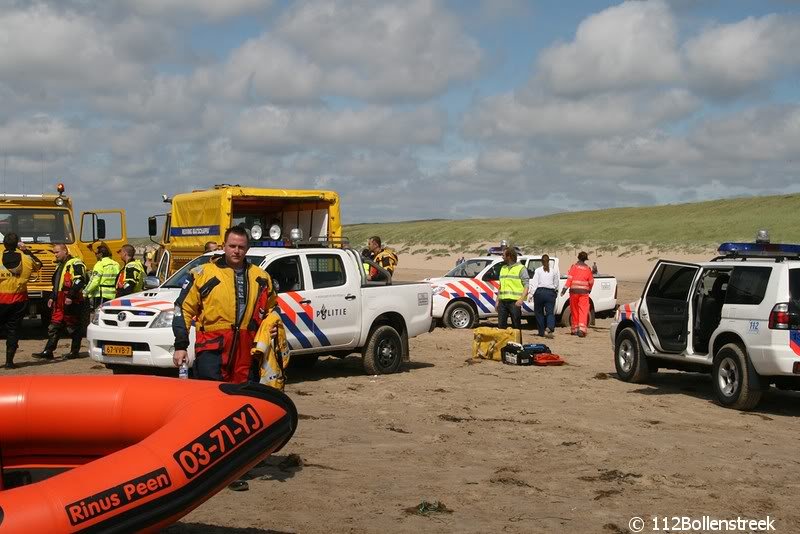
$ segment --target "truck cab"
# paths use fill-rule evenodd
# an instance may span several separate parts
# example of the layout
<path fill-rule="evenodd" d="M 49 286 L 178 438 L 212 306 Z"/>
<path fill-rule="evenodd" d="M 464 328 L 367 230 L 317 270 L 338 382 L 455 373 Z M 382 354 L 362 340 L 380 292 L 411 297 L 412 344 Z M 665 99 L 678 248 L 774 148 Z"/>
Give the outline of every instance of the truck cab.
<path fill-rule="evenodd" d="M 52 290 L 52 278 L 56 270 L 56 261 L 52 251 L 53 244 L 60 243 L 66 245 L 70 255 L 81 258 L 90 270 L 97 261 L 91 246 L 104 239 L 112 251 L 118 250 L 126 241 L 125 210 L 104 210 L 81 213 L 80 230 L 76 232 L 71 198 L 65 195 L 64 184 L 57 184 L 57 194 L 0 194 L 0 240 L 4 234 L 15 232 L 43 264 L 28 285 L 29 315 L 41 315 L 43 323 L 49 322 L 49 311 L 45 305 Z"/>
<path fill-rule="evenodd" d="M 622 381 L 644 382 L 649 374 L 664 368 L 711 373 L 715 396 L 722 405 L 745 410 L 754 408 L 771 384 L 786 389 L 800 389 L 800 246 L 763 243 L 725 243 L 719 247 L 720 255 L 705 263 L 695 264 L 664 260 L 658 262 L 651 273 L 640 300 L 620 307 L 610 328 L 617 372 Z"/>
<path fill-rule="evenodd" d="M 209 189 L 179 194 L 171 198 L 161 197 L 172 206 L 170 213 L 149 217 L 148 228 L 151 239 L 158 236 L 158 218 L 163 217 L 163 228 L 161 232 L 156 275 L 162 282 L 188 262 L 204 252 L 204 245 L 210 241 L 222 245 L 225 231 L 233 225 L 243 226 L 248 233 L 252 246 L 282 247 L 287 243 L 341 243 L 340 200 L 334 191 L 268 189 L 221 184 Z"/>

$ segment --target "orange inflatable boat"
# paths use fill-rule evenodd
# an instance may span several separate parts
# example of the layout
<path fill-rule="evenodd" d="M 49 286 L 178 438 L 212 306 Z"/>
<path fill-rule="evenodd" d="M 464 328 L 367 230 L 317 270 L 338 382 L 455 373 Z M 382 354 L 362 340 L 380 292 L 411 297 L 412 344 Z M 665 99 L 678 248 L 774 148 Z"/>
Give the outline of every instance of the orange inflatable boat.
<path fill-rule="evenodd" d="M 0 533 L 126 532 L 158 530 L 178 520 L 288 441 L 296 429 L 297 413 L 292 401 L 282 392 L 257 384 L 224 384 L 216 382 L 137 376 L 31 376 L 0 378 Z"/>

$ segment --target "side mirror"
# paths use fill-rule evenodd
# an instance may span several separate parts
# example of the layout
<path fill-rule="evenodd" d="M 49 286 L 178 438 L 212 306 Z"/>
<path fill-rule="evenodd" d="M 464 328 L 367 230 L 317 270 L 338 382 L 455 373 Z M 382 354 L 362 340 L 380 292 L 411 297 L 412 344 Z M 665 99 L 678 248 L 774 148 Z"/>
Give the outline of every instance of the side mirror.
<path fill-rule="evenodd" d="M 157 222 L 156 217 L 149 217 L 148 220 L 148 235 L 151 237 L 155 237 L 157 234 L 158 229 L 157 226 Z"/>
<path fill-rule="evenodd" d="M 145 278 L 145 282 L 144 285 L 145 289 L 154 289 L 159 287 L 160 285 L 160 281 L 158 277 L 154 276 L 149 276 Z"/>
<path fill-rule="evenodd" d="M 97 236 L 99 240 L 101 240 L 105 239 L 106 235 L 106 229 L 105 220 L 103 219 L 97 219 Z"/>

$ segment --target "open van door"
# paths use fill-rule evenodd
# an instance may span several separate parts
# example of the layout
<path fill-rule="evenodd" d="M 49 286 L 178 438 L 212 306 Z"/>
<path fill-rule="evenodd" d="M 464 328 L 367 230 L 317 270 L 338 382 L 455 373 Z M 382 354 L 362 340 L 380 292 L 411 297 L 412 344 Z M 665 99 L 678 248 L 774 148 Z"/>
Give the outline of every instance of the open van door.
<path fill-rule="evenodd" d="M 81 218 L 79 247 L 85 264 L 90 270 L 96 262 L 96 246 L 101 240 L 107 244 L 115 260 L 121 264 L 121 260 L 117 252 L 121 246 L 127 243 L 125 210 L 98 210 L 91 212 L 81 212 Z"/>
<path fill-rule="evenodd" d="M 655 345 L 658 351 L 668 353 L 680 353 L 686 349 L 689 324 L 690 297 L 696 284 L 700 265 L 667 261 L 658 261 L 646 286 L 639 312 L 639 316 Z"/>

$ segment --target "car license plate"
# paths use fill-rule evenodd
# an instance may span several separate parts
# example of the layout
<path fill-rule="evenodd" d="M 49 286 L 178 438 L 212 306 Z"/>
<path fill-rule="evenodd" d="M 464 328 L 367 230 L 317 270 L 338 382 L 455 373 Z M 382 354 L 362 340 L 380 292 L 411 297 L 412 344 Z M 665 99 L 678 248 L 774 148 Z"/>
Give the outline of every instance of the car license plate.
<path fill-rule="evenodd" d="M 127 345 L 110 345 L 108 344 L 103 346 L 103 355 L 110 356 L 123 356 L 132 357 L 132 347 Z"/>

